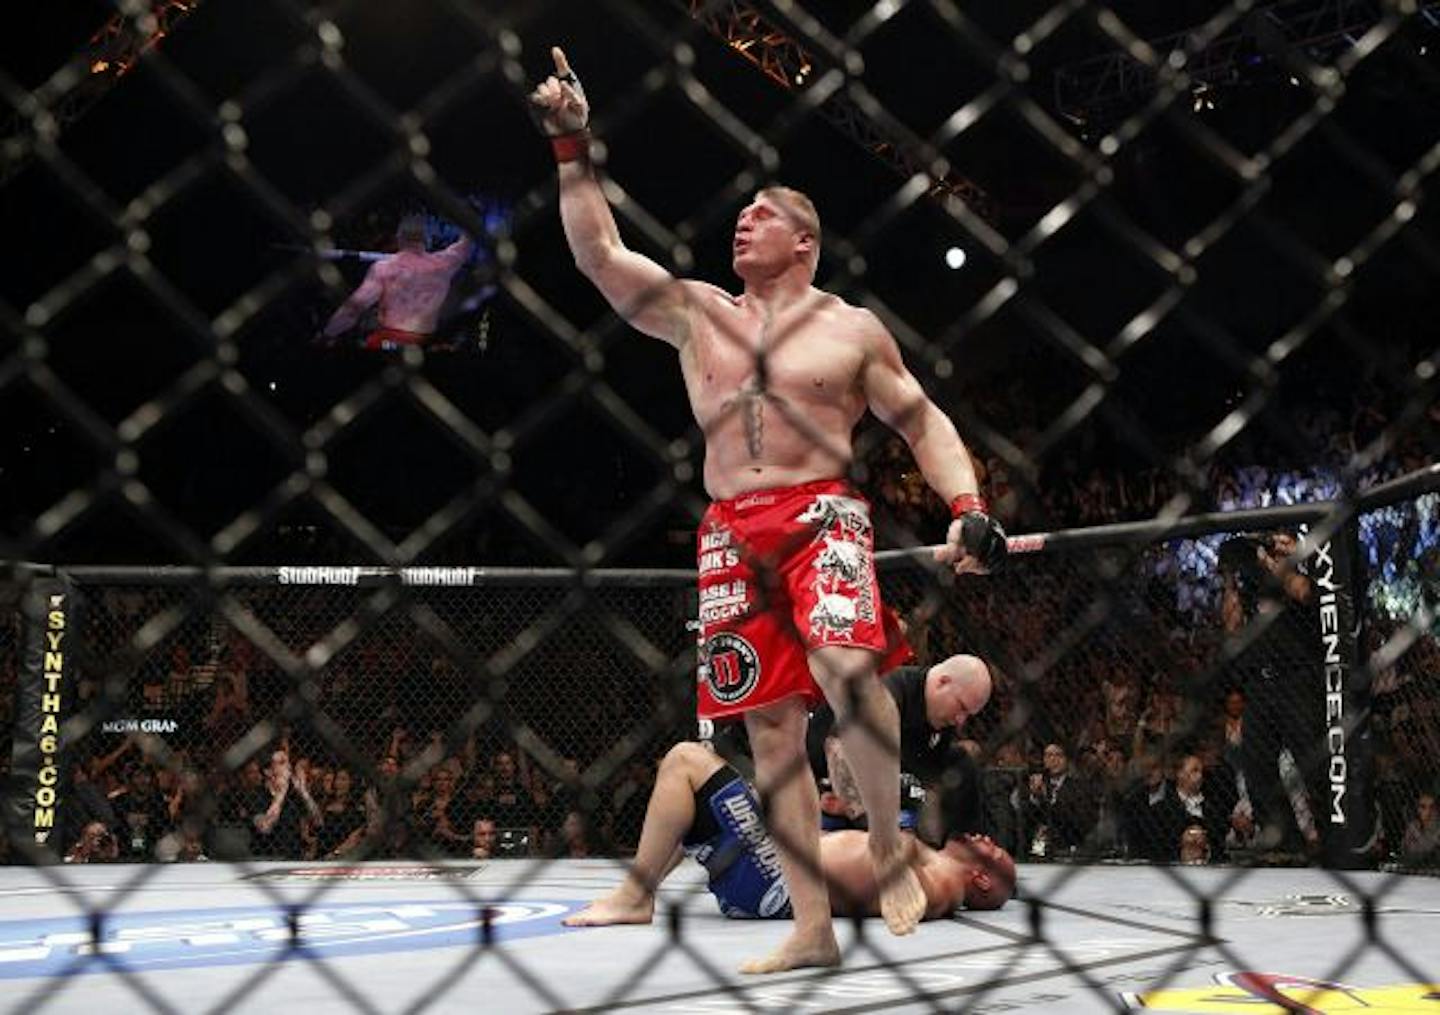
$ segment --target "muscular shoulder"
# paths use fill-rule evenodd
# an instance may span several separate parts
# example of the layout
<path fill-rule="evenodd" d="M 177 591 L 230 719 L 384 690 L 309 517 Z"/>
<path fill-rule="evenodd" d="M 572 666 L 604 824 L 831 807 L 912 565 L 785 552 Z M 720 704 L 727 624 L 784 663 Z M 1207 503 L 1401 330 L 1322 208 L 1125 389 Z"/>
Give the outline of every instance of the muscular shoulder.
<path fill-rule="evenodd" d="M 681 279 L 677 282 L 689 302 L 706 309 L 721 310 L 739 308 L 740 298 L 717 285 L 704 281 L 692 279 Z"/>
<path fill-rule="evenodd" d="M 888 332 L 878 316 L 873 311 L 850 303 L 838 295 L 815 289 L 811 301 L 806 308 L 808 313 L 824 318 L 828 331 L 839 332 L 869 340 L 888 335 Z"/>
<path fill-rule="evenodd" d="M 888 337 L 889 332 L 877 314 L 870 309 L 852 304 L 838 296 L 826 293 L 818 305 L 818 309 L 834 317 L 836 321 L 850 331 L 870 339 Z"/>
<path fill-rule="evenodd" d="M 681 295 L 679 329 L 674 344 L 682 348 L 693 333 L 693 317 L 714 322 L 722 321 L 741 312 L 740 298 L 717 285 L 695 279 L 679 279 L 676 284 Z"/>
<path fill-rule="evenodd" d="M 868 308 L 855 306 L 833 296 L 835 303 L 832 311 L 843 332 L 864 349 L 868 361 L 872 363 L 883 363 L 891 366 L 898 365 L 901 360 L 898 344 L 889 329 L 877 314 Z"/>

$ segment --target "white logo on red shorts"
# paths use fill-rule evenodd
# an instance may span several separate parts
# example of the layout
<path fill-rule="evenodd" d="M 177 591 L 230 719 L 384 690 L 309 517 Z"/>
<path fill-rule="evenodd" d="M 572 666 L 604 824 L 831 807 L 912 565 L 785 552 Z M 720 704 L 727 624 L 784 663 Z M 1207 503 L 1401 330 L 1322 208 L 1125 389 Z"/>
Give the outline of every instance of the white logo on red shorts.
<path fill-rule="evenodd" d="M 841 533 L 867 533 L 871 530 L 868 507 L 863 500 L 836 494 L 819 494 L 794 520 L 815 525 L 817 532 L 824 533 L 837 526 Z"/>
<path fill-rule="evenodd" d="M 855 625 L 857 618 L 857 606 L 854 598 L 839 593 L 829 593 L 820 596 L 809 617 L 812 629 L 822 633 L 849 635 Z"/>
<path fill-rule="evenodd" d="M 818 556 L 816 566 L 818 570 L 835 575 L 842 580 L 853 584 L 861 581 L 866 575 L 866 559 L 865 550 L 858 543 L 832 539 L 827 536 L 824 541 L 825 547 Z"/>

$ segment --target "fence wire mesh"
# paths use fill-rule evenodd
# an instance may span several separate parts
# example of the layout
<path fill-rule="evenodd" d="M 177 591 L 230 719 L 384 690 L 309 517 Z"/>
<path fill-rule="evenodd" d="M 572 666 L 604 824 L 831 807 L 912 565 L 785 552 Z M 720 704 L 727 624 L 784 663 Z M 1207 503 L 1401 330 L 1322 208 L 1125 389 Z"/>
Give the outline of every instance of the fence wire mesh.
<path fill-rule="evenodd" d="M 825 223 L 817 284 L 878 315 L 929 395 L 960 428 L 995 513 L 1013 533 L 1122 530 L 1013 557 L 1004 574 L 953 581 L 913 565 L 881 572 L 922 662 L 978 652 L 997 676 L 995 701 L 966 727 L 983 772 L 983 827 L 1024 864 L 1117 861 L 1301 864 L 1437 870 L 1437 576 L 1436 222 L 1425 193 L 1440 159 L 1437 6 L 1412 0 L 1201 3 L 838 3 L 436 0 L 406 5 L 174 0 L 109 6 L 55 28 L 74 55 L 12 54 L 0 79 L 7 117 L 1 197 L 22 253 L 0 284 L 1 556 L 7 560 L 0 667 L 11 797 L 35 794 L 20 772 L 24 627 L 45 617 L 22 602 L 47 570 L 76 583 L 75 674 L 58 758 L 68 797 L 48 844 L 58 857 L 138 861 L 127 883 L 142 887 L 160 860 L 616 856 L 633 851 L 659 757 L 695 732 L 694 574 L 608 571 L 693 566 L 707 433 L 690 418 L 669 348 L 639 338 L 580 277 L 561 230 L 555 172 L 528 98 L 560 42 L 586 83 L 597 169 L 626 241 L 680 277 L 727 278 L 735 218 L 759 187 L 778 180 L 812 195 Z M 434 246 L 472 238 L 437 316 L 408 336 L 386 316 L 331 335 L 332 315 L 415 211 Z M 1348 544 L 1362 644 L 1353 660 L 1366 711 L 1338 724 L 1367 746 L 1340 788 L 1360 787 L 1373 834 L 1330 843 L 1336 787 L 1322 596 L 1329 545 Z M 864 423 L 848 475 L 873 501 L 880 546 L 934 544 L 950 521 L 902 442 Z M 1254 564 L 1296 528 L 1287 517 L 1205 525 L 1183 536 L 1123 524 L 1309 503 L 1310 557 L 1273 578 Z M 258 835 L 254 819 L 275 759 L 306 772 L 318 806 Z M 516 956 L 502 960 L 547 1008 L 570 1005 Z M 395 567 L 467 575 L 459 588 L 382 576 Z M 299 585 L 254 579 L 247 565 L 292 563 Z M 1197 826 L 1174 790 L 1190 779 L 1209 801 Z M 1397 499 L 1366 500 L 1376 486 L 1430 468 Z M 33 836 L 10 830 L 8 861 L 35 860 Z M 472 563 L 564 569 L 505 576 L 464 570 Z M 178 565 L 186 576 L 89 567 Z M 135 998 L 167 1006 L 137 975 Z M 1066 962 L 1042 933 L 1032 946 Z"/>

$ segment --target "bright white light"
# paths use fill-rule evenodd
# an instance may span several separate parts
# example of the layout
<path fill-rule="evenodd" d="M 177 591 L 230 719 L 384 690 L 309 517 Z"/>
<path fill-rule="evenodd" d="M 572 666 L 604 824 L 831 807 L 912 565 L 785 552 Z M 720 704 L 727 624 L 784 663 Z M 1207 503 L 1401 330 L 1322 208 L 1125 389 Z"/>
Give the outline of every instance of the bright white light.
<path fill-rule="evenodd" d="M 964 250 L 959 247 L 952 246 L 945 252 L 945 262 L 950 269 L 957 270 L 964 266 L 967 260 L 967 256 Z"/>
<path fill-rule="evenodd" d="M 277 390 L 277 383 L 273 380 L 268 383 L 269 390 L 273 392 Z"/>

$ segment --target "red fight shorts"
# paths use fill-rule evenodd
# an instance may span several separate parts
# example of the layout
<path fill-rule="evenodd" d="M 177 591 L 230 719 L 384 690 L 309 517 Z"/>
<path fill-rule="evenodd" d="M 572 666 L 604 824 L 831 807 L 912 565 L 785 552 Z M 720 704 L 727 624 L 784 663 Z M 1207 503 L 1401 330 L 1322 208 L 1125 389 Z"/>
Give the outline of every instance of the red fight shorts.
<path fill-rule="evenodd" d="M 710 505 L 699 528 L 698 551 L 700 632 L 697 712 L 703 720 L 735 715 L 799 694 L 812 704 L 823 696 L 808 667 L 807 652 L 827 645 L 860 648 L 880 655 L 883 673 L 911 657 L 893 613 L 882 606 L 875 576 L 869 504 L 841 480 L 823 480 L 788 488 L 756 491 Z"/>
<path fill-rule="evenodd" d="M 382 327 L 371 333 L 365 341 L 364 348 L 368 350 L 389 350 L 411 345 L 425 345 L 431 336 L 427 334 L 411 332 L 401 329 Z"/>

